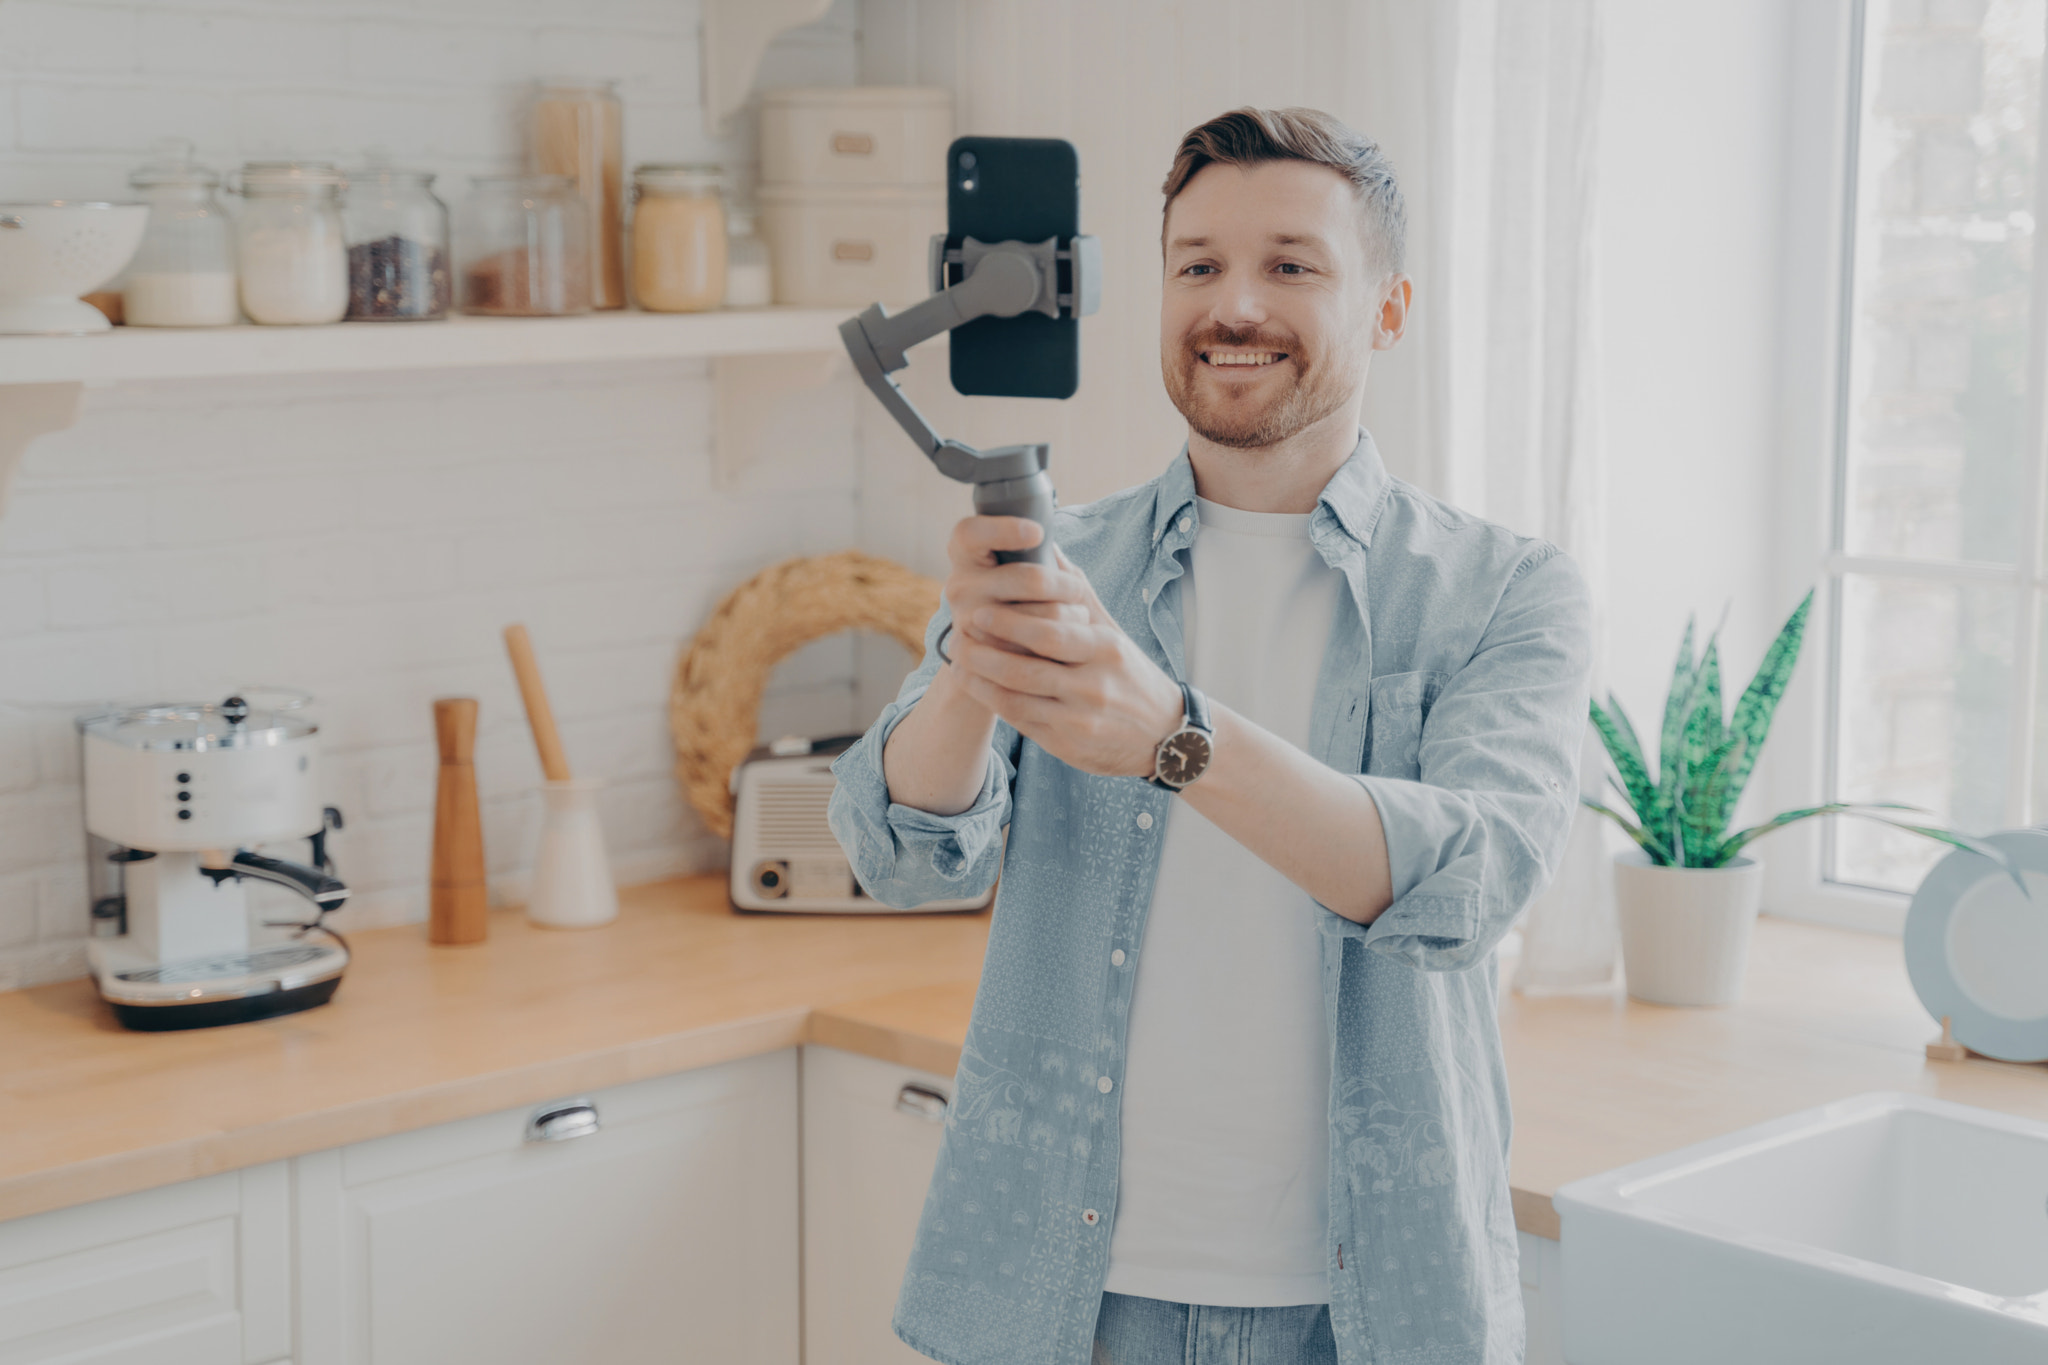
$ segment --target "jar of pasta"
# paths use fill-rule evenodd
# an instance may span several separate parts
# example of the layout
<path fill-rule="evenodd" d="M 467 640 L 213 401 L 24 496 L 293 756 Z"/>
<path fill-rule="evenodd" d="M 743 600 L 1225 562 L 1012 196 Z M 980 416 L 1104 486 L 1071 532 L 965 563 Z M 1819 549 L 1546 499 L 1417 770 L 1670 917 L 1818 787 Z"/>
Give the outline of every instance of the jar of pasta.
<path fill-rule="evenodd" d="M 635 300 L 643 310 L 666 312 L 686 312 L 716 309 L 724 302 L 727 273 L 727 243 L 725 209 L 720 189 L 723 171 L 717 166 L 646 164 L 634 172 L 634 213 L 632 227 L 632 277 Z"/>

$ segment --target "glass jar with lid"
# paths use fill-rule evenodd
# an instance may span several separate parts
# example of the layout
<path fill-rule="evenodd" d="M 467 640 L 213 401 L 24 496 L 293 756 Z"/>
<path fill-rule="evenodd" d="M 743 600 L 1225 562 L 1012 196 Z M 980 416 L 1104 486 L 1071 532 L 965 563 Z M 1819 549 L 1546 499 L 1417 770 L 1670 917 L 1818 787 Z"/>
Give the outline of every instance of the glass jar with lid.
<path fill-rule="evenodd" d="M 588 312 L 592 306 L 585 205 L 566 176 L 513 174 L 474 177 L 472 192 L 462 201 L 455 215 L 455 250 L 460 280 L 460 305 L 465 312 L 485 315 L 542 316 Z"/>
<path fill-rule="evenodd" d="M 774 301 L 770 251 L 766 242 L 756 233 L 754 211 L 735 204 L 728 216 L 727 270 L 724 306 L 728 308 L 768 307 Z"/>
<path fill-rule="evenodd" d="M 632 274 L 634 299 L 641 309 L 664 312 L 703 311 L 720 307 L 725 295 L 727 256 L 725 211 L 721 193 L 722 169 L 716 166 L 647 164 L 637 167 L 634 174 L 634 213 L 632 225 Z"/>
<path fill-rule="evenodd" d="M 246 202 L 237 219 L 236 243 L 242 307 L 252 321 L 263 324 L 298 325 L 338 322 L 346 315 L 348 303 L 348 262 L 341 204 L 347 181 L 331 163 L 276 161 L 245 163 L 236 188 Z"/>
<path fill-rule="evenodd" d="M 137 326 L 193 327 L 231 325 L 240 320 L 233 227 L 217 195 L 219 174 L 193 161 L 193 143 L 183 139 L 166 139 L 155 146 L 153 160 L 132 172 L 129 182 L 151 206 L 144 237 L 121 283 L 126 323 Z"/>
<path fill-rule="evenodd" d="M 446 206 L 432 193 L 433 172 L 398 168 L 375 159 L 368 165 L 348 172 L 349 196 L 344 215 L 347 230 L 350 319 L 413 320 L 445 318 L 451 304 L 453 279 L 449 258 L 449 220 Z"/>

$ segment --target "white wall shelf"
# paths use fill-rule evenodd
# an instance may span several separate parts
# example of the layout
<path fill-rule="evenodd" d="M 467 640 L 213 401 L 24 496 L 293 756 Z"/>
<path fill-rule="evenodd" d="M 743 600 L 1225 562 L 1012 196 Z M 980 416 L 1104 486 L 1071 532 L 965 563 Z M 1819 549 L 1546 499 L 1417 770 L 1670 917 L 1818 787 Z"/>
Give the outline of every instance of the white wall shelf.
<path fill-rule="evenodd" d="M 680 314 L 620 311 L 556 318 L 453 317 L 444 321 L 388 323 L 353 322 L 311 327 L 237 326 L 207 329 L 122 328 L 91 336 L 0 337 L 0 386 L 449 368 L 699 358 L 727 355 L 839 350 L 838 324 L 858 310 L 852 309 L 771 308 Z"/>

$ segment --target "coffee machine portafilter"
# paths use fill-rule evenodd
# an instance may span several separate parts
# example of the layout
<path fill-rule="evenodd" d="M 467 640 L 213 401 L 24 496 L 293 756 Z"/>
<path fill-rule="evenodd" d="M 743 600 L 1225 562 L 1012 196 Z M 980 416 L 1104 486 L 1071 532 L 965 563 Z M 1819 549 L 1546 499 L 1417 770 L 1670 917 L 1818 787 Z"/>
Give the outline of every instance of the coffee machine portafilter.
<path fill-rule="evenodd" d="M 96 984 L 120 1023 L 132 1029 L 159 1031 L 248 1021 L 310 1008 L 332 998 L 349 959 L 346 943 L 322 922 L 348 895 L 326 851 L 327 834 L 341 824 L 339 812 L 319 803 L 318 725 L 298 712 L 304 697 L 261 710 L 237 694 L 219 703 L 155 704 L 80 717 L 93 922 L 88 954 Z M 311 917 L 261 926 L 286 933 L 253 932 L 245 883 L 249 878 L 284 886 L 311 903 Z M 310 862 L 300 863 L 261 854 L 258 845 L 302 839 L 310 845 Z"/>

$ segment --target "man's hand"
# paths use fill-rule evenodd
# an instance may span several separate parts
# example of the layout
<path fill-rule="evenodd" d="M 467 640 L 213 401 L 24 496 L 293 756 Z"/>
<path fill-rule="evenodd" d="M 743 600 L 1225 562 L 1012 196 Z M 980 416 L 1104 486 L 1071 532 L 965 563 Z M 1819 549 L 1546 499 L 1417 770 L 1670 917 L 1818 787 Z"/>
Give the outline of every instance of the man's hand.
<path fill-rule="evenodd" d="M 1001 606 L 1029 616 L 1087 622 L 1092 592 L 1080 576 L 1024 561 L 997 563 L 996 552 L 1029 550 L 1042 542 L 1045 529 L 1032 519 L 973 515 L 957 523 L 948 542 L 949 573 L 942 590 L 955 622 L 954 638 L 958 639 L 978 611 Z"/>
<path fill-rule="evenodd" d="M 951 652 L 968 694 L 1055 757 L 1082 771 L 1102 776 L 1148 776 L 1154 772 L 1157 743 L 1178 727 L 1184 714 L 1181 689 L 1120 630 L 1100 603 L 1086 577 L 1055 549 L 1056 567 L 1018 563 L 994 567 L 990 575 L 1029 571 L 988 586 L 998 589 L 962 613 L 949 579 L 948 596 L 959 613 Z"/>

